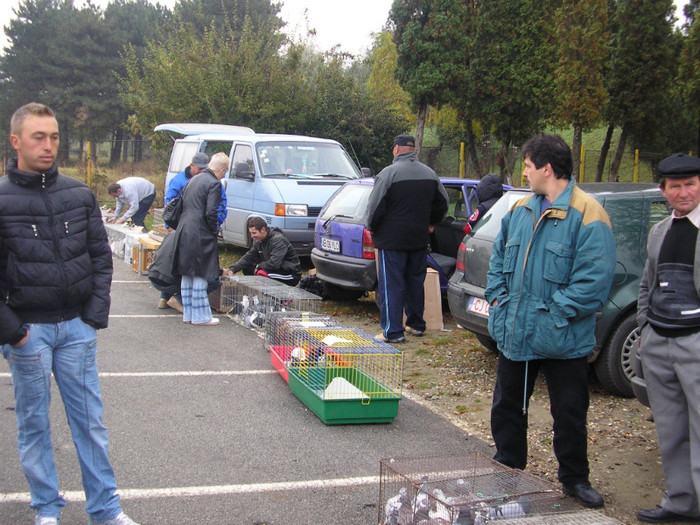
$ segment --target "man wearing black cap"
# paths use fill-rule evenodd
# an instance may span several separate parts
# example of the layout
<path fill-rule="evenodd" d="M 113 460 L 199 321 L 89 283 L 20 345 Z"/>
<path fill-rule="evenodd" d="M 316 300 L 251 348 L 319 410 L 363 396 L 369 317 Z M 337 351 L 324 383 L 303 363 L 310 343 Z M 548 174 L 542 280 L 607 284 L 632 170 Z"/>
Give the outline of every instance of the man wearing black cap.
<path fill-rule="evenodd" d="M 661 190 L 673 211 L 672 215 L 652 227 L 647 244 L 648 258 L 640 286 L 637 319 L 641 332 L 640 354 L 650 402 L 654 414 L 666 486 L 660 507 L 638 511 L 637 518 L 641 521 L 652 523 L 676 521 L 700 521 L 700 413 L 697 408 L 700 397 L 700 294 L 700 237 L 697 230 L 700 225 L 700 158 L 678 153 L 663 160 L 658 165 Z"/>
<path fill-rule="evenodd" d="M 422 336 L 427 326 L 423 318 L 424 302 L 424 283 L 426 272 L 426 261 L 430 229 L 442 220 L 448 208 L 448 196 L 436 173 L 430 168 L 418 161 L 415 151 L 415 138 L 409 135 L 400 135 L 395 138 L 393 150 L 394 161 L 377 175 L 373 189 L 369 198 L 367 227 L 372 233 L 374 245 L 377 250 L 378 298 L 383 332 L 374 339 L 394 343 L 405 342 L 404 330 L 416 336 Z M 404 310 L 406 314 L 406 329 L 403 324 Z"/>

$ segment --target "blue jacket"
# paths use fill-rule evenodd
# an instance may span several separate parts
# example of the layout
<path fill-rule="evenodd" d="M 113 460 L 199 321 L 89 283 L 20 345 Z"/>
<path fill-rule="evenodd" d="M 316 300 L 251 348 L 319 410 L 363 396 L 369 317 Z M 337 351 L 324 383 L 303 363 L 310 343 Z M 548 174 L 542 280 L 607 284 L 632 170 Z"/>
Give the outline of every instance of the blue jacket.
<path fill-rule="evenodd" d="M 595 313 L 603 308 L 612 284 L 616 260 L 615 242 L 609 218 L 600 203 L 575 185 L 573 178 L 564 191 L 540 217 L 540 211 L 543 195 L 535 195 L 519 200 L 503 219 L 500 233 L 495 241 L 488 274 L 485 295 L 490 304 L 496 299 L 497 305 L 491 306 L 488 327 L 490 334 L 505 357 L 514 361 L 527 361 L 540 358 L 571 359 L 585 356 L 593 350 L 595 343 Z"/>
<path fill-rule="evenodd" d="M 174 198 L 180 195 L 182 191 L 189 181 L 191 180 L 192 176 L 189 165 L 184 170 L 175 175 L 171 180 L 167 188 L 164 199 L 164 205 Z M 221 202 L 218 208 L 217 219 L 217 224 L 219 228 L 222 225 L 227 216 L 227 199 L 225 189 L 222 184 L 222 189 Z"/>

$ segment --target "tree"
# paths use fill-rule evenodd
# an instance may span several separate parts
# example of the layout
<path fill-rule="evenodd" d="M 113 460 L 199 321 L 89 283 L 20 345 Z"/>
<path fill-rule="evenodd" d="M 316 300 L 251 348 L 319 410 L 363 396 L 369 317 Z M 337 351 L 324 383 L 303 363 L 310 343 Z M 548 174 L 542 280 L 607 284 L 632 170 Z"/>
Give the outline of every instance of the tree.
<path fill-rule="evenodd" d="M 679 81 L 680 79 L 682 97 L 685 101 L 690 114 L 694 120 L 696 128 L 696 141 L 693 148 L 695 152 L 700 152 L 700 20 L 698 20 L 700 13 L 700 0 L 692 0 L 683 10 L 688 21 L 686 28 L 687 35 L 685 40 L 680 61 Z"/>
<path fill-rule="evenodd" d="M 610 181 L 617 181 L 619 168 L 628 138 L 636 134 L 655 133 L 656 125 L 662 116 L 663 101 L 675 76 L 672 39 L 673 7 L 671 0 L 619 0 L 615 14 L 615 27 L 608 78 L 606 83 L 610 101 L 610 124 L 616 124 L 622 127 L 617 149 L 610 171 Z"/>
<path fill-rule="evenodd" d="M 572 147 L 574 166 L 574 176 L 579 177 L 581 151 L 582 133 L 598 122 L 607 99 L 603 78 L 604 63 L 609 53 L 607 27 L 607 0 L 566 0 L 555 12 L 555 39 L 558 44 L 557 48 L 558 60 L 555 69 L 555 80 L 557 104 L 554 116 L 556 121 L 572 125 L 574 129 Z"/>
<path fill-rule="evenodd" d="M 511 145 L 521 143 L 544 128 L 545 122 L 553 112 L 554 90 L 554 66 L 556 62 L 553 34 L 553 13 L 561 1 L 541 2 L 534 0 L 492 0 L 481 4 L 473 47 L 473 57 L 469 71 L 468 85 L 471 92 L 469 110 L 473 117 L 480 121 L 484 129 L 493 134 L 502 146 L 501 177 L 507 181 L 512 172 L 513 159 L 507 159 Z"/>
<path fill-rule="evenodd" d="M 464 52 L 468 46 L 463 27 L 466 23 L 466 10 L 463 0 L 394 0 L 389 17 L 394 29 L 394 41 L 398 51 L 396 75 L 402 88 L 409 94 L 418 115 L 416 129 L 416 148 L 419 155 L 422 143 L 423 133 L 428 106 L 432 105 L 439 106 L 450 101 L 452 94 L 464 84 L 467 68 L 468 54 Z"/>
<path fill-rule="evenodd" d="M 237 38 L 241 37 L 245 20 L 254 28 L 265 27 L 271 27 L 278 31 L 285 23 L 278 17 L 281 7 L 279 2 L 275 3 L 268 0 L 179 0 L 174 9 L 174 14 L 181 23 L 191 26 L 193 31 L 200 34 L 213 25 L 219 30 L 226 29 L 231 29 Z"/>

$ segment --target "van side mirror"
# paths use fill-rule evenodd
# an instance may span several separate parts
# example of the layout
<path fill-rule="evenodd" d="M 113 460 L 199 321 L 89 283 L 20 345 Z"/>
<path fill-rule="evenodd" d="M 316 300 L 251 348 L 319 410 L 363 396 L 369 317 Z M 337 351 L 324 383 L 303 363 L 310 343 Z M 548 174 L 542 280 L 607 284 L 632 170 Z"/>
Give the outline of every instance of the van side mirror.
<path fill-rule="evenodd" d="M 364 177 L 370 177 L 372 176 L 372 172 L 370 168 L 366 167 L 362 167 L 361 169 L 361 173 L 362 173 Z"/>
<path fill-rule="evenodd" d="M 255 178 L 255 173 L 251 167 L 246 163 L 236 163 L 234 170 L 234 177 L 239 178 L 246 180 L 253 181 Z"/>

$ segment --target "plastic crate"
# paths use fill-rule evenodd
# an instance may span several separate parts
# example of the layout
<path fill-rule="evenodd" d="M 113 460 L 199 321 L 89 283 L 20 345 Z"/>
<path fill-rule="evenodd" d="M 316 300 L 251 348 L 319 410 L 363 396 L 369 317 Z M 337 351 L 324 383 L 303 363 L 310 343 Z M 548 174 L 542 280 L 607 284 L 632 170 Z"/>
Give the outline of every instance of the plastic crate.
<path fill-rule="evenodd" d="M 389 423 L 396 417 L 401 396 L 389 391 L 351 367 L 338 367 L 324 370 L 317 367 L 303 370 L 291 366 L 288 370 L 288 379 L 290 388 L 297 398 L 302 402 L 327 425 L 344 424 Z M 377 396 L 371 397 L 363 392 L 360 397 L 339 399 L 324 399 L 323 394 L 324 390 L 319 390 L 312 388 L 311 384 L 325 383 L 327 388 L 336 377 L 343 379 L 361 391 L 362 386 L 368 387 L 374 391 Z M 360 380 L 360 386 L 352 383 L 356 380 Z"/>
<path fill-rule="evenodd" d="M 481 525 L 494 521 L 502 522 L 566 510 L 564 496 L 555 485 L 523 471 L 509 468 L 477 452 L 460 455 L 381 459 L 380 464 L 380 486 L 378 524 L 385 525 L 400 523 L 415 524 L 431 519 L 438 523 Z"/>

